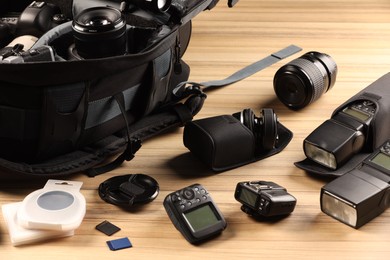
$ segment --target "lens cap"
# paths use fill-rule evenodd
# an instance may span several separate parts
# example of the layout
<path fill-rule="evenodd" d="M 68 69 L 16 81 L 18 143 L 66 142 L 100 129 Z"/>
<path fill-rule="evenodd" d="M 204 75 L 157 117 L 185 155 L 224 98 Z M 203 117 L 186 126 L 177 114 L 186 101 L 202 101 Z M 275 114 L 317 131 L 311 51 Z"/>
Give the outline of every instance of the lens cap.
<path fill-rule="evenodd" d="M 136 204 L 143 204 L 151 201 L 155 199 L 159 192 L 159 186 L 157 181 L 153 178 L 147 175 L 141 174 L 127 174 L 129 175 L 116 176 L 108 179 L 99 185 L 99 196 L 105 201 L 112 204 L 125 208 L 129 208 Z"/>

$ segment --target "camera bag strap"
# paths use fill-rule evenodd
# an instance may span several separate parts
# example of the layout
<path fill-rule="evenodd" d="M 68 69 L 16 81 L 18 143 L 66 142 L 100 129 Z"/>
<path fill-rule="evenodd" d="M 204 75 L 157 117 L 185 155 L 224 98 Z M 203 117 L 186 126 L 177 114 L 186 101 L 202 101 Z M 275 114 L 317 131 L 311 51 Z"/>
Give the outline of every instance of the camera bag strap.
<path fill-rule="evenodd" d="M 185 89 L 186 85 L 190 85 L 193 87 L 199 86 L 203 90 L 209 89 L 226 86 L 235 83 L 248 77 L 274 64 L 279 61 L 288 57 L 302 50 L 299 46 L 291 45 L 287 47 L 245 67 L 226 78 L 221 80 L 216 80 L 205 82 L 200 83 L 190 82 L 184 82 L 178 85 L 174 91 L 174 95 L 180 96 L 182 91 Z"/>

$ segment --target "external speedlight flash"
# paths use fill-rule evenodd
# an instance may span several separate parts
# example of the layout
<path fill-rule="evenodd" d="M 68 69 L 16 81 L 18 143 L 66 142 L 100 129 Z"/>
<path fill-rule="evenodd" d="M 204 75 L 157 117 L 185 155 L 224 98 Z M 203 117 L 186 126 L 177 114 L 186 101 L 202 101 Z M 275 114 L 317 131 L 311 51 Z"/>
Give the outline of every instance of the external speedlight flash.
<path fill-rule="evenodd" d="M 331 119 L 327 120 L 312 132 L 304 141 L 304 150 L 306 157 L 320 164 L 333 170 L 337 169 L 350 159 L 355 154 L 361 151 L 369 139 L 368 133 L 368 129 L 377 108 L 373 102 L 366 100 L 359 100 L 347 106 L 339 112 L 334 115 Z"/>
<path fill-rule="evenodd" d="M 390 201 L 390 142 L 388 139 L 380 148 L 375 151 L 363 162 L 361 166 L 347 173 L 324 186 L 321 191 L 321 210 L 330 216 L 354 228 L 358 228 L 365 224 L 382 213 L 389 207 Z"/>

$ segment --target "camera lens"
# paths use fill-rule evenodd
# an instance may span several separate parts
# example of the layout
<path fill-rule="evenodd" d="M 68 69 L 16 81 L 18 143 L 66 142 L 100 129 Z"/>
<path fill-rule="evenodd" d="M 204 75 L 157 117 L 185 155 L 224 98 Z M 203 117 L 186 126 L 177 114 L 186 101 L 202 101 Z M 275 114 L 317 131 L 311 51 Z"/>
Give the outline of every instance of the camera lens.
<path fill-rule="evenodd" d="M 327 54 L 316 52 L 309 52 L 279 68 L 274 77 L 274 89 L 277 96 L 286 106 L 292 109 L 300 109 L 315 101 L 330 89 L 332 88 L 335 82 L 337 73 L 337 66 L 333 59 Z"/>
<path fill-rule="evenodd" d="M 78 55 L 86 59 L 93 58 L 101 58 L 126 54 L 126 22 L 120 11 L 114 8 L 108 7 L 96 7 L 83 10 L 74 20 L 72 25 L 75 42 L 75 45 Z"/>

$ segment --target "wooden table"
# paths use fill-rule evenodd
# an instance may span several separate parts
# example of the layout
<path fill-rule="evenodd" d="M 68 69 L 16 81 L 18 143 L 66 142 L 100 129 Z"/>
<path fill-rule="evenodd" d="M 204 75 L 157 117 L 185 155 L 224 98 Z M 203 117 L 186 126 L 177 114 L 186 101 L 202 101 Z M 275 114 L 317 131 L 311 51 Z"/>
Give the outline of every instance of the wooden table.
<path fill-rule="evenodd" d="M 261 108 L 269 107 L 274 109 L 282 123 L 294 132 L 294 138 L 284 151 L 272 157 L 232 170 L 220 173 L 214 173 L 192 156 L 184 146 L 182 139 L 183 129 L 178 129 L 157 137 L 146 142 L 133 160 L 107 174 L 90 179 L 83 174 L 72 176 L 72 180 L 84 181 L 81 193 L 86 197 L 87 205 L 86 216 L 74 236 L 38 244 L 15 247 L 11 245 L 4 220 L 0 217 L 0 259 L 182 259 L 300 259 L 388 259 L 390 252 L 390 210 L 385 212 L 358 230 L 342 224 L 321 212 L 319 200 L 321 187 L 330 180 L 312 177 L 292 164 L 304 158 L 302 147 L 303 139 L 321 123 L 328 118 L 337 106 L 390 70 L 390 2 L 383 0 L 341 0 L 327 1 L 305 0 L 289 1 L 242 0 L 231 10 L 222 0 L 215 9 L 202 13 L 193 20 L 193 35 L 184 59 L 191 67 L 190 81 L 202 81 L 224 78 L 242 67 L 291 44 L 302 47 L 303 51 L 262 71 L 243 81 L 211 92 L 196 119 L 237 112 L 245 108 L 253 108 L 259 116 Z M 299 111 L 288 110 L 275 96 L 272 83 L 274 75 L 278 68 L 292 59 L 312 50 L 329 54 L 337 62 L 339 71 L 335 86 L 316 102 Z M 194 183 L 200 183 L 207 188 L 225 216 L 228 226 L 221 236 L 198 246 L 190 245 L 173 226 L 161 204 L 168 193 Z M 238 181 L 263 180 L 273 181 L 285 187 L 297 200 L 295 211 L 287 217 L 279 220 L 265 220 L 257 221 L 241 212 L 240 205 L 234 198 L 234 190 Z M 106 178 L 129 173 L 144 173 L 153 177 L 159 182 L 161 190 L 159 196 L 151 203 L 132 211 L 124 211 L 113 205 L 104 202 L 98 197 L 97 188 Z M 44 181 L 33 184 L 27 181 L 22 183 L 2 181 L 0 185 L 0 204 L 20 201 L 29 193 L 43 186 Z M 114 252 L 109 250 L 105 241 L 128 236 L 134 248 Z M 106 219 L 120 227 L 121 231 L 110 237 L 95 230 L 95 226 Z"/>

